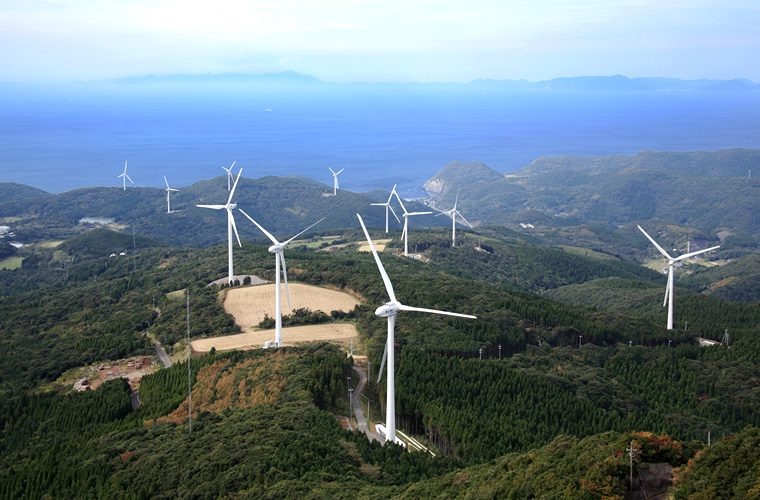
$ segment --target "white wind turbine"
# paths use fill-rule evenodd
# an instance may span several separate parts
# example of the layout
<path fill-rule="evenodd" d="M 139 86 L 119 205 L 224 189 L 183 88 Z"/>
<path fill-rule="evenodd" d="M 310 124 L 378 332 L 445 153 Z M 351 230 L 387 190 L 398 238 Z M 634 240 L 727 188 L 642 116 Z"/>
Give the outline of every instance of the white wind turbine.
<path fill-rule="evenodd" d="M 388 334 L 384 354 L 379 373 L 382 377 L 383 366 L 386 359 L 388 367 L 387 374 L 386 407 L 386 442 L 396 443 L 395 426 L 395 416 L 394 339 L 396 315 L 401 311 L 410 311 L 423 312 L 474 319 L 478 319 L 475 316 L 424 308 L 413 307 L 402 304 L 396 299 L 392 284 L 381 262 L 366 228 L 360 215 L 357 214 L 381 275 L 390 300 L 376 309 L 375 314 L 380 317 L 388 317 Z"/>
<path fill-rule="evenodd" d="M 391 192 L 388 199 L 386 203 L 373 203 L 370 205 L 377 206 L 384 206 L 385 208 L 386 234 L 388 232 L 389 214 L 389 208 L 393 215 L 400 224 L 400 221 L 398 217 L 390 204 L 393 197 L 396 191 L 395 190 L 396 186 L 395 183 L 393 189 Z"/>
<path fill-rule="evenodd" d="M 170 204 L 170 194 L 172 191 L 177 192 L 179 192 L 179 189 L 174 188 L 170 188 L 170 187 L 167 180 L 165 176 L 163 176 L 165 181 L 166 186 L 167 198 L 167 213 L 171 213 Z"/>
<path fill-rule="evenodd" d="M 232 283 L 234 279 L 233 264 L 233 249 L 232 237 L 233 229 L 239 245 L 242 248 L 232 212 L 232 211 L 237 205 L 231 202 L 238 182 L 243 169 L 241 168 L 233 185 L 229 195 L 227 203 L 224 205 L 195 205 L 198 207 L 219 210 L 225 209 L 227 211 L 228 231 L 228 266 L 229 272 L 228 279 L 228 283 Z"/>
<path fill-rule="evenodd" d="M 720 246 L 716 246 L 694 252 L 684 254 L 674 258 L 669 255 L 641 226 L 637 226 L 640 230 L 666 259 L 668 259 L 668 278 L 663 306 L 668 306 L 668 310 L 667 329 L 672 331 L 673 327 L 674 273 L 674 266 L 676 263 L 700 254 L 705 253 L 720 248 Z"/>
<path fill-rule="evenodd" d="M 241 209 L 238 210 L 242 213 L 268 237 L 274 244 L 267 249 L 271 253 L 275 254 L 276 266 L 276 296 L 275 313 L 276 317 L 275 340 L 277 347 L 282 347 L 282 318 L 281 307 L 280 262 L 282 262 L 283 275 L 285 283 L 288 306 L 289 311 L 291 309 L 288 286 L 286 266 L 284 256 L 284 248 L 296 238 L 310 229 L 323 220 L 323 218 L 289 239 L 281 243 L 246 213 Z"/>
<path fill-rule="evenodd" d="M 334 195 L 336 195 L 339 187 L 338 182 L 338 175 L 345 169 L 342 169 L 336 173 L 336 172 L 331 169 L 333 168 L 328 167 L 331 172 L 332 172 L 334 181 Z"/>
<path fill-rule="evenodd" d="M 133 180 L 128 176 L 127 171 L 127 161 L 125 161 L 125 165 L 123 173 L 117 176 L 117 178 L 120 177 L 123 179 L 123 190 L 126 190 L 126 180 L 129 179 L 132 184 L 134 184 Z"/>
<path fill-rule="evenodd" d="M 459 190 L 458 189 L 457 193 L 454 206 L 451 210 L 445 211 L 441 211 L 441 213 L 435 216 L 446 215 L 452 217 L 452 247 L 456 246 L 455 245 L 455 237 L 456 217 L 459 216 L 471 229 L 472 226 L 463 216 L 460 211 L 457 210 L 457 206 Z"/>
<path fill-rule="evenodd" d="M 408 212 L 406 209 L 397 192 L 393 191 L 396 197 L 402 208 L 403 212 L 402 216 L 404 219 L 404 228 L 402 234 L 403 239 L 404 237 L 404 255 L 408 257 L 408 221 L 410 216 L 432 214 L 432 212 Z"/>
<path fill-rule="evenodd" d="M 229 168 L 222 166 L 221 168 L 227 172 L 228 188 L 228 192 L 231 188 L 231 180 L 233 176 L 231 172 L 236 162 L 237 161 L 233 161 L 233 163 Z"/>

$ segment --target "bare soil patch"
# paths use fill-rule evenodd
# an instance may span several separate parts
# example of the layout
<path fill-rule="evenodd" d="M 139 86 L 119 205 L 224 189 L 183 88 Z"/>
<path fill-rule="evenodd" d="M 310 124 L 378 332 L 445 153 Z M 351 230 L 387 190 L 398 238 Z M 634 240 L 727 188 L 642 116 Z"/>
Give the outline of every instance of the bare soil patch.
<path fill-rule="evenodd" d="M 375 248 L 379 253 L 385 250 L 386 245 L 392 241 L 392 239 L 379 239 L 377 240 L 373 240 L 373 245 L 374 243 Z M 367 242 L 359 247 L 358 252 L 370 252 L 371 250 Z"/>
<path fill-rule="evenodd" d="M 271 284 L 248 287 L 227 289 L 224 301 L 224 309 L 235 318 L 236 322 L 244 332 L 253 331 L 266 316 L 275 317 L 275 306 L 276 284 Z M 322 311 L 328 314 L 335 310 L 348 312 L 360 303 L 356 298 L 348 293 L 299 283 L 290 283 L 289 287 L 292 309 L 287 309 L 287 300 L 285 294 L 285 285 L 281 283 L 282 305 L 281 311 L 283 315 L 290 314 L 294 308 L 307 308 L 313 311 Z M 273 340 L 273 336 L 266 340 Z"/>
<path fill-rule="evenodd" d="M 348 344 L 351 338 L 358 337 L 358 332 L 353 324 L 326 324 L 324 325 L 312 325 L 283 328 L 283 344 L 287 346 L 326 341 L 330 341 L 342 344 Z M 275 340 L 275 330 L 259 330 L 233 335 L 201 339 L 191 341 L 191 347 L 196 353 L 209 352 L 213 346 L 217 351 L 237 349 L 247 350 L 261 348 L 265 342 Z"/>

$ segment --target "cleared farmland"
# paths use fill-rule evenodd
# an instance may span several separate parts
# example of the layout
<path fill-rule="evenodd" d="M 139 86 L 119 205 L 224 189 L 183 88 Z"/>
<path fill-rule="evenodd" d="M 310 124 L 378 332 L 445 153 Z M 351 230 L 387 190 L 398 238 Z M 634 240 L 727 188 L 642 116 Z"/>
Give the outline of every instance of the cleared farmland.
<path fill-rule="evenodd" d="M 274 319 L 275 313 L 275 300 L 276 284 L 271 284 L 248 287 L 228 289 L 224 303 L 224 309 L 235 318 L 236 322 L 244 332 L 253 331 L 267 314 Z M 289 289 L 292 309 L 307 308 L 313 311 L 322 311 L 328 314 L 335 310 L 347 312 L 360 303 L 356 298 L 347 293 L 299 283 L 289 283 Z M 281 283 L 282 315 L 291 314 L 287 307 L 285 285 Z"/>
<path fill-rule="evenodd" d="M 381 252 L 385 250 L 386 245 L 392 241 L 392 239 L 380 239 L 376 240 L 372 240 L 375 247 L 376 251 Z M 371 250 L 368 243 L 363 243 L 358 249 L 359 252 L 370 252 Z"/>
<path fill-rule="evenodd" d="M 356 328 L 350 324 L 327 324 L 325 325 L 312 325 L 283 328 L 283 344 L 289 346 L 305 343 L 329 341 L 341 344 L 347 344 L 351 338 L 359 336 Z M 213 346 L 217 351 L 236 349 L 244 349 L 261 348 L 265 342 L 274 340 L 275 336 L 274 330 L 259 330 L 233 335 L 201 339 L 190 342 L 193 352 L 209 352 Z"/>

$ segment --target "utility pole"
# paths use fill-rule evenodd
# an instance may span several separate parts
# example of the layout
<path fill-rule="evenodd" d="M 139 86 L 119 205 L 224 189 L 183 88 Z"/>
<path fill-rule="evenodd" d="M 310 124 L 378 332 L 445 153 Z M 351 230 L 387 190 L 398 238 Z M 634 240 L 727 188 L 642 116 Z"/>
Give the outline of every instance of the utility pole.
<path fill-rule="evenodd" d="M 634 446 L 633 440 L 632 442 L 631 440 L 630 448 L 626 448 L 626 450 L 629 454 L 630 458 L 630 489 L 632 492 L 633 488 L 633 460 L 637 451 L 638 451 Z"/>
<path fill-rule="evenodd" d="M 350 342 L 350 349 L 351 357 L 353 357 L 353 340 L 351 337 Z"/>
<path fill-rule="evenodd" d="M 351 429 L 352 415 L 352 396 L 353 388 L 349 387 L 349 426 Z"/>
<path fill-rule="evenodd" d="M 368 358 L 367 365 L 368 363 L 368 384 L 371 383 L 371 362 Z"/>
<path fill-rule="evenodd" d="M 685 323 L 684 331 L 687 331 L 688 325 L 688 321 L 686 322 Z"/>
<path fill-rule="evenodd" d="M 579 348 L 582 348 L 582 340 L 583 336 L 581 335 L 579 335 Z"/>
<path fill-rule="evenodd" d="M 708 446 L 712 445 L 711 444 L 711 431 L 708 430 Z"/>
<path fill-rule="evenodd" d="M 630 340 L 627 342 L 629 343 L 629 347 L 633 346 L 632 345 L 632 341 Z"/>
<path fill-rule="evenodd" d="M 501 358 L 502 345 L 500 343 L 498 347 L 499 351 L 499 361 Z"/>
<path fill-rule="evenodd" d="M 190 302 L 189 285 L 187 288 L 187 309 L 186 313 L 187 327 L 187 339 L 188 361 L 188 406 L 189 428 L 189 433 L 193 432 L 192 431 L 192 418 L 191 395 L 191 375 L 190 354 L 191 350 L 190 341 Z"/>
<path fill-rule="evenodd" d="M 481 361 L 482 359 L 482 350 L 483 352 L 482 346 L 479 350 L 479 355 Z"/>
<path fill-rule="evenodd" d="M 671 346 L 672 340 L 669 339 L 668 344 L 669 349 Z"/>

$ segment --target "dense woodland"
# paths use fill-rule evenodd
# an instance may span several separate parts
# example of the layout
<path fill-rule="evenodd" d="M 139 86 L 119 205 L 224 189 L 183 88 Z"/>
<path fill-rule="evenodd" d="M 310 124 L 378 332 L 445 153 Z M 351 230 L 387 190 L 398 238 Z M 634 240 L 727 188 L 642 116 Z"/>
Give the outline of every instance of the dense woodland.
<path fill-rule="evenodd" d="M 203 248 L 167 245 L 140 224 L 116 232 L 78 227 L 51 219 L 53 197 L 42 195 L 26 230 L 42 233 L 45 223 L 57 224 L 61 244 L 28 246 L 17 253 L 24 258 L 21 269 L 0 271 L 0 494 L 4 498 L 81 497 L 119 498 L 316 497 L 416 498 L 462 495 L 498 497 L 620 497 L 628 486 L 626 446 L 634 439 L 641 452 L 637 463 L 662 461 L 679 468 L 673 490 L 678 498 L 749 496 L 758 489 L 756 443 L 760 417 L 760 306 L 757 295 L 760 264 L 750 240 L 738 241 L 732 261 L 716 267 L 686 266 L 676 273 L 675 331 L 665 331 L 664 275 L 633 263 L 654 256 L 644 237 L 604 225 L 562 226 L 535 233 L 491 225 L 457 232 L 457 247 L 451 248 L 450 229 L 412 227 L 409 243 L 424 255 L 421 261 L 396 257 L 403 244 L 396 228 L 382 257 L 398 298 L 405 304 L 478 315 L 477 321 L 401 312 L 395 326 L 397 427 L 421 438 L 437 457 L 369 443 L 365 436 L 344 431 L 333 415 L 346 413 L 346 379 L 352 360 L 330 345 L 213 354 L 192 359 L 193 433 L 188 435 L 186 362 L 144 377 L 140 384 L 141 407 L 132 409 L 128 384 L 116 379 L 91 392 L 73 393 L 58 380 L 69 369 L 153 352 L 152 338 L 162 343 L 170 354 L 186 350 L 186 293 L 190 296 L 191 338 L 232 334 L 240 330 L 221 305 L 219 287 L 206 285 L 227 273 L 226 245 Z M 373 313 L 388 297 L 372 256 L 355 250 L 364 239 L 353 218 L 344 230 L 323 229 L 286 251 L 290 281 L 350 290 L 364 300 L 348 314 L 299 310 L 284 319 L 286 325 L 349 321 L 360 331 L 361 348 L 377 371 L 385 344 L 387 323 Z M 259 233 L 235 250 L 235 271 L 274 280 L 272 259 Z M 654 221 L 647 227 L 668 246 L 680 247 L 687 241 L 712 245 L 711 234 Z M 376 418 L 385 397 L 385 379 L 366 388 Z M 700 348 L 697 338 L 721 340 L 728 329 L 731 343 Z M 308 225 L 319 207 L 304 208 L 295 226 Z M 328 252 L 316 251 L 337 241 L 345 245 Z M 321 187 L 298 180 L 309 193 Z M 714 446 L 705 446 L 710 431 Z"/>

